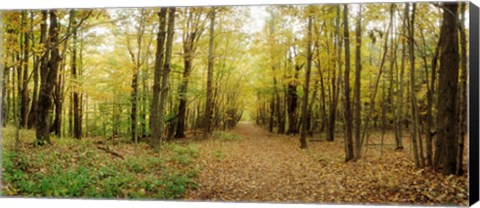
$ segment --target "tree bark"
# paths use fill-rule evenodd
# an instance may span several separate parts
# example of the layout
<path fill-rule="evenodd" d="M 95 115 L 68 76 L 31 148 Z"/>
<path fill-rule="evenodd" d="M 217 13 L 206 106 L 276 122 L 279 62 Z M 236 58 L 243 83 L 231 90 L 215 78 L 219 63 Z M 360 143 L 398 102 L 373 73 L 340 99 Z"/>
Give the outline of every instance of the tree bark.
<path fill-rule="evenodd" d="M 74 28 L 72 32 L 73 40 L 71 59 L 71 74 L 73 81 L 72 93 L 73 99 L 72 97 L 73 107 L 73 121 L 72 125 L 73 131 L 73 136 L 77 139 L 81 139 L 82 135 L 82 120 L 80 100 L 80 91 L 79 93 L 80 83 L 78 80 L 79 71 L 77 68 L 77 49 L 78 45 L 77 28 L 77 22 L 75 18 L 76 10 L 71 10 L 70 15 L 74 16 L 73 23 L 73 28 Z"/>
<path fill-rule="evenodd" d="M 158 108 L 159 114 L 158 118 L 159 124 L 159 130 L 161 134 L 160 141 L 157 141 L 160 145 L 162 141 L 164 133 L 165 125 L 165 113 L 166 104 L 168 97 L 168 88 L 169 76 L 171 69 L 171 59 L 173 43 L 173 39 L 175 27 L 175 16 L 176 8 L 174 7 L 170 7 L 168 13 L 168 30 L 166 43 L 165 50 L 165 61 L 163 67 L 163 71 L 161 79 L 162 80 L 161 85 L 161 90 L 159 104 L 159 110 Z M 155 148 L 158 149 L 158 146 Z"/>
<path fill-rule="evenodd" d="M 466 4 L 464 1 L 461 5 L 461 10 L 460 34 L 460 52 L 461 56 L 460 67 L 461 71 L 460 78 L 460 88 L 458 113 L 459 117 L 459 138 L 458 147 L 457 160 L 456 175 L 463 175 L 464 171 L 463 166 L 464 140 L 468 130 L 467 127 L 467 121 L 468 117 L 467 112 L 467 78 L 468 74 L 467 69 L 467 63 L 468 59 L 467 50 L 467 42 L 465 28 L 465 10 Z"/>
<path fill-rule="evenodd" d="M 352 135 L 352 129 L 353 123 L 352 118 L 352 114 L 350 98 L 350 42 L 349 37 L 348 14 L 348 5 L 344 4 L 344 28 L 345 50 L 345 61 L 344 84 L 345 107 L 344 111 L 345 133 L 345 148 L 346 154 L 345 159 L 346 163 L 354 158 Z"/>
<path fill-rule="evenodd" d="M 185 127 L 187 100 L 186 94 L 188 90 L 189 78 L 192 68 L 193 57 L 196 50 L 196 43 L 201 36 L 203 29 L 203 23 L 199 21 L 201 17 L 197 16 L 194 19 L 193 12 L 194 11 L 190 11 L 187 22 L 185 28 L 183 39 L 183 48 L 184 68 L 182 80 L 179 89 L 179 101 L 176 131 L 174 137 L 177 138 L 185 138 Z"/>
<path fill-rule="evenodd" d="M 40 67 L 43 65 L 44 59 L 42 55 L 39 57 L 35 57 L 34 62 L 35 60 L 33 71 L 34 86 L 33 91 L 32 100 L 30 110 L 28 117 L 28 128 L 34 128 L 35 126 L 36 119 L 37 115 L 38 97 L 39 89 L 39 75 Z M 39 43 L 41 44 L 46 42 L 46 26 L 44 23 L 43 25 L 44 21 L 42 18 L 42 22 L 40 26 L 40 38 Z M 32 47 L 34 47 L 34 42 L 32 42 Z M 34 33 L 32 33 L 32 39 L 34 39 L 33 37 Z M 33 28 L 33 24 L 32 22 L 32 26 Z M 32 17 L 33 19 L 33 14 Z"/>
<path fill-rule="evenodd" d="M 308 6 L 307 9 L 308 20 L 307 41 L 307 62 L 305 78 L 304 89 L 304 93 L 302 103 L 302 122 L 300 136 L 300 148 L 302 149 L 306 149 L 307 147 L 306 135 L 307 133 L 307 124 L 308 120 L 307 117 L 308 101 L 309 91 L 310 77 L 312 62 L 312 48 L 311 50 L 312 42 L 312 21 L 313 17 L 312 16 L 312 12 Z"/>
<path fill-rule="evenodd" d="M 203 139 L 207 139 L 210 132 L 211 127 L 212 111 L 213 108 L 212 103 L 213 99 L 212 94 L 212 81 L 213 77 L 214 59 L 214 46 L 215 16 L 216 14 L 215 7 L 211 7 L 213 8 L 210 8 L 210 15 L 209 13 L 210 21 L 209 40 L 208 59 L 207 73 L 206 100 L 204 119 L 203 134 Z"/>
<path fill-rule="evenodd" d="M 334 141 L 335 126 L 336 120 L 336 115 L 339 96 L 342 65 L 341 59 L 342 41 L 340 37 L 341 36 L 340 31 L 340 5 L 337 5 L 336 12 L 336 32 L 335 30 L 336 38 L 336 43 L 335 47 L 337 54 L 337 72 L 332 73 L 334 74 L 331 81 L 332 85 L 332 89 L 333 99 L 330 105 L 329 114 L 329 119 L 327 131 L 327 141 Z M 337 79 L 335 74 L 338 73 Z"/>
<path fill-rule="evenodd" d="M 23 57 L 22 61 L 23 69 L 23 76 L 21 86 L 21 94 L 20 117 L 20 127 L 22 128 L 26 128 L 28 123 L 28 109 L 29 101 L 30 101 L 28 89 L 29 63 L 29 46 L 30 48 L 29 40 L 31 31 L 27 28 L 27 23 L 28 15 L 27 11 L 22 11 L 22 29 L 24 30 L 23 35 Z"/>
<path fill-rule="evenodd" d="M 361 46 L 362 42 L 361 31 L 361 13 L 362 7 L 360 4 L 357 18 L 356 33 L 356 38 L 355 61 L 355 74 L 354 93 L 355 113 L 354 117 L 355 121 L 355 160 L 360 159 L 361 155 L 361 141 L 360 143 L 361 135 L 361 96 L 360 92 L 361 82 L 360 84 L 362 66 L 361 61 Z"/>
<path fill-rule="evenodd" d="M 50 56 L 48 60 L 48 64 L 42 67 L 40 72 L 41 78 L 40 91 L 38 103 L 38 110 L 36 126 L 36 144 L 41 145 L 47 143 L 51 144 L 50 137 L 49 112 L 52 106 L 52 92 L 55 84 L 57 80 L 58 66 L 60 59 L 59 51 L 58 47 L 54 47 L 49 50 Z M 58 40 L 58 19 L 55 10 L 50 10 L 49 13 L 50 17 L 49 18 L 50 22 L 48 43 L 51 45 L 56 44 Z M 41 11 L 44 16 L 43 20 L 46 20 L 47 11 Z M 46 22 L 41 23 L 46 25 Z"/>
<path fill-rule="evenodd" d="M 405 40 L 406 39 L 402 38 L 402 54 L 401 59 L 400 74 L 398 80 L 399 80 L 398 85 L 396 113 L 396 122 L 395 143 L 396 147 L 395 150 L 403 150 L 403 130 L 402 125 L 404 120 L 403 115 L 404 92 L 404 75 L 405 71 L 406 49 L 406 45 Z M 406 18 L 405 18 L 402 27 L 402 35 L 403 33 L 406 37 Z M 404 15 L 405 17 L 408 15 L 408 11 L 409 11 L 407 6 L 405 6 Z"/>
<path fill-rule="evenodd" d="M 151 107 L 150 123 L 152 132 L 152 135 L 150 143 L 153 147 L 159 148 L 162 137 L 163 131 L 161 131 L 159 118 L 160 116 L 160 112 L 159 106 L 160 102 L 161 82 L 161 78 L 163 69 L 164 55 L 164 45 L 166 33 L 165 29 L 166 23 L 167 8 L 162 8 L 158 14 L 159 20 L 159 28 L 157 34 L 157 40 L 154 71 L 153 97 Z"/>
<path fill-rule="evenodd" d="M 444 175 L 454 174 L 456 170 L 457 162 L 458 137 L 457 132 L 457 91 L 459 64 L 457 18 L 457 13 L 458 3 L 443 3 L 444 8 L 443 21 L 441 29 L 442 37 L 440 47 L 441 48 L 440 55 L 439 82 L 437 93 L 443 98 L 437 100 L 437 106 L 438 110 L 437 117 L 437 136 L 434 163 L 434 167 L 437 171 L 441 171 Z"/>
<path fill-rule="evenodd" d="M 417 104 L 415 92 L 416 92 L 415 87 L 415 66 L 414 43 L 414 32 L 415 10 L 415 3 L 413 3 L 412 8 L 411 17 L 409 14 L 408 21 L 408 42 L 410 65 L 410 86 L 411 118 L 412 123 L 411 126 L 411 138 L 413 147 L 413 151 L 415 162 L 417 168 L 423 167 L 422 162 L 422 155 L 419 154 L 418 147 L 418 142 L 422 142 L 418 137 L 418 127 L 419 129 L 418 117 Z M 406 4 L 407 8 L 410 7 L 410 4 Z"/>

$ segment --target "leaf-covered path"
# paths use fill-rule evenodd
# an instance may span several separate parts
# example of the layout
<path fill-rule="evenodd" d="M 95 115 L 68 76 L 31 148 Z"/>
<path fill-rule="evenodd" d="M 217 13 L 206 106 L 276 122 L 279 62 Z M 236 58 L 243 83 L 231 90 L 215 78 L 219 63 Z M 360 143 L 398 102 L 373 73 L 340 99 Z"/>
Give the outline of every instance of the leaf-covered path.
<path fill-rule="evenodd" d="M 344 163 L 343 141 L 327 142 L 322 140 L 318 142 L 309 142 L 309 150 L 299 150 L 298 137 L 281 135 L 267 132 L 251 123 L 241 122 L 231 133 L 239 135 L 244 139 L 231 139 L 227 141 L 216 139 L 199 142 L 200 155 L 199 162 L 202 167 L 197 179 L 198 189 L 188 191 L 185 198 L 189 200 L 236 201 L 287 202 L 344 203 L 370 203 L 395 204 L 399 203 L 456 204 L 467 204 L 467 177 L 446 177 L 429 170 L 416 170 L 408 154 L 408 149 L 402 152 L 394 151 L 392 147 L 386 146 L 380 156 L 380 147 L 372 146 L 362 160 L 352 163 Z"/>

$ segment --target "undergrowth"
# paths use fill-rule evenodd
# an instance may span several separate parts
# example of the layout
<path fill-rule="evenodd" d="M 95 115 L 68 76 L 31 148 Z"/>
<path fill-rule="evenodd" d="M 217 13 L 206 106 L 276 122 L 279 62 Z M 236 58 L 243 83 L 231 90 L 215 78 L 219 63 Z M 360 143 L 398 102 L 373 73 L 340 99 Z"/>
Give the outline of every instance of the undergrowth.
<path fill-rule="evenodd" d="M 94 144 L 87 139 L 80 141 L 68 138 L 60 139 L 56 138 L 52 139 L 54 146 L 34 147 L 31 143 L 31 132 L 22 130 L 20 147 L 18 151 L 14 150 L 14 140 L 11 133 L 11 129 L 6 128 L 4 132 L 3 142 L 4 146 L 2 158 L 3 162 L 2 175 L 4 187 L 2 193 L 8 196 L 43 197 L 108 198 L 153 199 L 173 199 L 182 198 L 186 190 L 197 187 L 193 180 L 199 171 L 199 167 L 195 165 L 195 159 L 198 155 L 198 149 L 192 145 L 184 147 L 178 144 L 165 144 L 160 153 L 155 153 L 145 144 L 139 144 L 136 153 L 131 144 L 124 144 L 108 147 L 122 155 L 124 159 L 116 157 L 96 148 Z"/>
<path fill-rule="evenodd" d="M 218 139 L 224 141 L 242 141 L 244 139 L 243 136 L 236 134 L 228 132 L 222 131 L 215 131 L 212 136 L 214 137 L 212 138 Z"/>

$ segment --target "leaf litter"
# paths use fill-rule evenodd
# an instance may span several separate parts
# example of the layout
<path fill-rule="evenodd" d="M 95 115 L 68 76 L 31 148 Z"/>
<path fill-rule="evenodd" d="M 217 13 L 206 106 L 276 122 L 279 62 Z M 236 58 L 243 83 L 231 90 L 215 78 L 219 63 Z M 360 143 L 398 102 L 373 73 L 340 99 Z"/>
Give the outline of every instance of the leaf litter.
<path fill-rule="evenodd" d="M 215 138 L 199 142 L 199 155 L 196 162 L 202 167 L 196 179 L 198 185 L 197 189 L 188 190 L 185 196 L 187 200 L 269 202 L 285 202 L 371 204 L 414 204 L 437 205 L 468 205 L 468 181 L 467 176 L 445 176 L 430 169 L 416 169 L 407 149 L 403 151 L 394 151 L 392 147 L 385 146 L 381 154 L 379 146 L 369 147 L 360 160 L 356 162 L 344 163 L 344 146 L 343 139 L 338 136 L 334 142 L 321 141 L 317 142 L 310 142 L 307 150 L 300 150 L 297 136 L 292 136 L 270 133 L 250 123 L 240 123 L 231 133 L 239 135 L 245 139 L 237 141 L 222 141 Z M 220 158 L 218 152 L 222 153 Z"/>

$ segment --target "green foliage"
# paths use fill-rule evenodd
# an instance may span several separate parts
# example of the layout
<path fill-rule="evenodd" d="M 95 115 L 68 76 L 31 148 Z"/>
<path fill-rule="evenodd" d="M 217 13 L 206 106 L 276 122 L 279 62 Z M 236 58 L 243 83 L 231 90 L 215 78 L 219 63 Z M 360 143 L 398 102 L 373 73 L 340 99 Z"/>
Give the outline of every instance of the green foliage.
<path fill-rule="evenodd" d="M 222 141 L 242 141 L 244 138 L 240 135 L 234 134 L 229 132 L 217 131 L 213 133 L 213 137 Z"/>
<path fill-rule="evenodd" d="M 223 150 L 217 149 L 216 148 L 213 154 L 215 158 L 219 160 L 223 159 L 225 155 L 222 151 Z"/>
<path fill-rule="evenodd" d="M 191 145 L 185 147 L 177 144 L 170 144 L 167 148 L 171 149 L 173 153 L 172 154 L 172 160 L 177 162 L 183 165 L 186 165 L 192 162 L 194 158 L 198 157 L 198 150 L 195 146 Z"/>
<path fill-rule="evenodd" d="M 3 193 L 8 196 L 45 197 L 70 197 L 93 198 L 170 199 L 181 198 L 187 189 L 197 187 L 192 178 L 196 176 L 200 168 L 192 165 L 194 160 L 198 155 L 198 148 L 192 145 L 184 146 L 177 144 L 165 145 L 162 155 L 152 153 L 148 151 L 142 152 L 135 155 L 126 155 L 124 160 L 113 158 L 109 155 L 95 148 L 88 138 L 81 142 L 83 146 L 68 140 L 74 139 L 54 139 L 55 146 L 47 146 L 40 148 L 22 146 L 19 153 L 8 148 L 3 150 L 3 182 L 5 186 Z M 7 148 L 13 146 L 9 144 Z"/>

